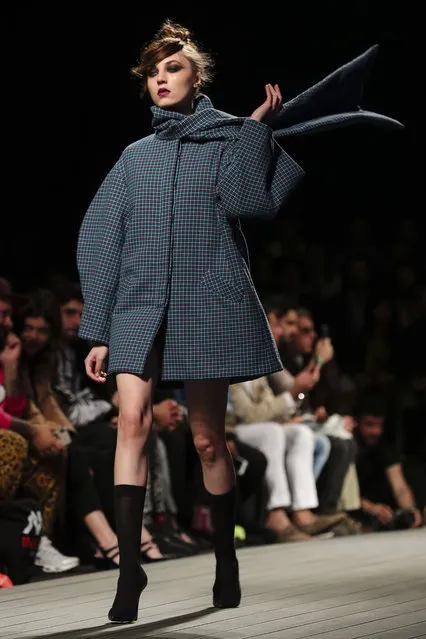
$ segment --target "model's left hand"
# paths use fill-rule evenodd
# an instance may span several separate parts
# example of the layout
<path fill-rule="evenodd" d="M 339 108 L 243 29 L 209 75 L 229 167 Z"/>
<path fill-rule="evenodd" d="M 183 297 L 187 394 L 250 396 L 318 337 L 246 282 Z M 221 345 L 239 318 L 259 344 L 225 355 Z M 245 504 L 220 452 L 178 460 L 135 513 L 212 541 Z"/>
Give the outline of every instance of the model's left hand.
<path fill-rule="evenodd" d="M 281 110 L 282 106 L 282 98 L 279 86 L 277 84 L 273 86 L 270 83 L 265 86 L 266 95 L 266 99 L 264 103 L 260 106 L 251 114 L 250 118 L 258 121 L 262 121 L 267 118 L 275 115 Z"/>
<path fill-rule="evenodd" d="M 96 346 L 91 349 L 85 360 L 85 366 L 87 376 L 97 382 L 103 383 L 107 382 L 106 381 L 107 373 L 102 369 L 105 361 L 108 354 L 108 348 L 105 344 L 100 346 Z"/>

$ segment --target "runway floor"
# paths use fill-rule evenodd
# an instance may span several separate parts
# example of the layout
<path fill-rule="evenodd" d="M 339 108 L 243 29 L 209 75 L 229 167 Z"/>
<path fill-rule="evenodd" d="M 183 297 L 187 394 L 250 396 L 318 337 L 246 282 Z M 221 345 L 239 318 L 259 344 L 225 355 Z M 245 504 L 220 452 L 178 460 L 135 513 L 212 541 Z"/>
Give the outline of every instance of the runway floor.
<path fill-rule="evenodd" d="M 317 637 L 321 639 L 343 639 L 368 638 L 410 639 L 426 637 L 426 528 L 414 531 L 394 532 L 243 549 L 239 551 L 243 597 L 241 606 L 237 609 L 218 611 L 210 606 L 214 556 L 209 554 L 146 566 L 150 582 L 142 597 L 138 623 L 128 626 L 111 626 L 106 617 L 115 590 L 116 572 L 99 572 L 51 579 L 0 591 L 0 636 L 5 639 L 38 638 L 61 639 L 138 639 L 144 637 L 168 639 L 245 639 L 261 637 L 292 639 Z"/>

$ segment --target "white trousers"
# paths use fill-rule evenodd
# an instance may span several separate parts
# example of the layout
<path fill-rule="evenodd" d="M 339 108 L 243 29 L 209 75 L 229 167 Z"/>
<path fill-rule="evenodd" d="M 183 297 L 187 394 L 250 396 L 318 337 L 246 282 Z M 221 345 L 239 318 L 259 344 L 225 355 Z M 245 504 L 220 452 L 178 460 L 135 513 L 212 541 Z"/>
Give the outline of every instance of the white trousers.
<path fill-rule="evenodd" d="M 315 480 L 313 470 L 314 435 L 310 427 L 303 424 L 289 424 L 283 425 L 272 422 L 251 424 L 241 424 L 236 426 L 236 434 L 241 441 L 261 451 L 267 459 L 266 480 L 269 493 L 268 510 L 291 507 L 294 511 L 314 508 L 318 506 L 318 501 Z"/>

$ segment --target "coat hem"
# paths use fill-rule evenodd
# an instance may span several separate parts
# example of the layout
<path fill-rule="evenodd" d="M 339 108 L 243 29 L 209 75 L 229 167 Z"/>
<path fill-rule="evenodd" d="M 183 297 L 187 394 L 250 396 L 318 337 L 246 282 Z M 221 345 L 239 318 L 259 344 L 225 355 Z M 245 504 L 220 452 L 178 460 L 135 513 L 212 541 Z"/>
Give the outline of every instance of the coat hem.
<path fill-rule="evenodd" d="M 226 373 L 219 375 L 203 375 L 191 376 L 183 375 L 179 377 L 177 375 L 171 376 L 162 376 L 158 381 L 157 387 L 158 386 L 168 385 L 167 386 L 181 384 L 186 381 L 204 381 L 224 379 L 229 379 L 231 384 L 257 379 L 274 373 L 283 370 L 283 365 L 275 365 L 255 372 L 251 372 L 246 374 L 242 373 Z M 137 375 L 142 375 L 143 372 L 114 367 L 114 368 L 108 371 L 108 374 L 112 374 L 114 375 L 122 373 Z"/>

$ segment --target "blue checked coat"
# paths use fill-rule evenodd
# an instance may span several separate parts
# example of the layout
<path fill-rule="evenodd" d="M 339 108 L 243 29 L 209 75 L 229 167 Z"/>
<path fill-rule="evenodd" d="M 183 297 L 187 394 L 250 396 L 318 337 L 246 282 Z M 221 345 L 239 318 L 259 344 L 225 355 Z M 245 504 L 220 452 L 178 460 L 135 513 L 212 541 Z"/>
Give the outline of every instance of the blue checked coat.
<path fill-rule="evenodd" d="M 126 148 L 98 191 L 87 212 L 80 230 L 77 257 L 84 298 L 84 309 L 80 331 L 82 337 L 109 345 L 109 372 L 128 372 L 141 374 L 156 336 L 162 352 L 161 381 L 216 378 L 228 378 L 232 381 L 254 378 L 281 369 L 282 365 L 263 310 L 250 277 L 244 243 L 238 222 L 241 217 L 273 217 L 290 195 L 304 172 L 274 140 L 270 126 L 247 118 L 237 118 L 215 110 L 207 96 L 201 96 L 192 116 L 152 107 L 154 134 L 140 140 Z"/>
<path fill-rule="evenodd" d="M 399 122 L 369 111 L 362 111 L 358 105 L 366 73 L 378 50 L 376 45 L 286 104 L 271 126 L 249 119 L 235 117 L 215 110 L 207 96 L 200 96 L 194 114 L 186 116 L 152 106 L 154 133 L 127 147 L 100 187 L 85 216 L 79 234 L 77 260 L 84 298 L 84 309 L 80 331 L 83 338 L 109 345 L 109 372 L 142 373 L 149 353 L 156 338 L 162 353 L 161 381 L 180 381 L 188 379 L 229 378 L 231 383 L 257 378 L 282 369 L 282 365 L 264 313 L 249 273 L 246 246 L 238 221 L 248 217 L 273 217 L 288 199 L 303 175 L 303 171 L 276 141 L 281 137 L 317 132 L 360 122 L 366 122 L 394 128 L 403 128 Z"/>

